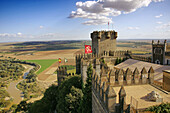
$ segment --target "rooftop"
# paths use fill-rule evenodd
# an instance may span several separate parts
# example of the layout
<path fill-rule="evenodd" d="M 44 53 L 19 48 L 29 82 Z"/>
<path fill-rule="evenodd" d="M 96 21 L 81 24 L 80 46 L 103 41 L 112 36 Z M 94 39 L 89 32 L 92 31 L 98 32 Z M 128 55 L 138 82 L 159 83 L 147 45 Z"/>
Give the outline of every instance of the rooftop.
<path fill-rule="evenodd" d="M 120 64 L 115 66 L 116 68 L 123 69 L 125 72 L 128 67 L 132 72 L 134 71 L 137 66 L 138 69 L 140 73 L 143 68 L 144 66 L 146 70 L 147 71 L 147 73 L 152 65 L 152 69 L 153 68 L 155 73 L 154 74 L 154 80 L 161 82 L 162 82 L 163 78 L 163 70 L 170 70 L 170 66 L 161 65 L 152 63 L 150 63 L 142 61 L 130 59 L 126 60 L 125 62 L 120 63 Z"/>

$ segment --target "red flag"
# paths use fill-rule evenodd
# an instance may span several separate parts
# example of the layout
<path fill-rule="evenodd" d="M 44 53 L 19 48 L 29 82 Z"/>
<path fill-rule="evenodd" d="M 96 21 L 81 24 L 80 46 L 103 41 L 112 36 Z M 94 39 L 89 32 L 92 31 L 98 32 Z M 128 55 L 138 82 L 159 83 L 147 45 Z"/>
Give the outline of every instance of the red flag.
<path fill-rule="evenodd" d="M 109 26 L 109 21 L 108 24 Z"/>
<path fill-rule="evenodd" d="M 89 45 L 85 45 L 85 54 L 90 53 L 92 53 L 91 46 Z"/>
<path fill-rule="evenodd" d="M 61 63 L 61 58 L 60 59 L 59 57 L 58 62 Z"/>

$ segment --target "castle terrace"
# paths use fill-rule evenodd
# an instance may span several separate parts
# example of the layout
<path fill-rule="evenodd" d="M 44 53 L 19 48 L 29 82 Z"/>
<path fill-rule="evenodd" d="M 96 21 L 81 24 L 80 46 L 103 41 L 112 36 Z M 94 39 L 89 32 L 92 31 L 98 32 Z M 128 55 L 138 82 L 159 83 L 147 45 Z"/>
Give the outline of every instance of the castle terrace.
<path fill-rule="evenodd" d="M 123 69 L 124 71 L 128 68 L 130 68 L 133 72 L 137 66 L 138 69 L 140 73 L 143 67 L 145 67 L 147 71 L 149 70 L 151 66 L 152 66 L 155 72 L 154 75 L 154 80 L 161 82 L 162 82 L 163 78 L 163 70 L 169 70 L 170 68 L 170 66 L 161 65 L 157 64 L 150 63 L 142 61 L 130 59 L 126 60 L 125 62 L 121 63 L 120 64 L 115 66 L 116 69 Z"/>
<path fill-rule="evenodd" d="M 138 101 L 137 108 L 138 109 L 142 109 L 147 108 L 154 105 L 158 105 L 162 103 L 160 102 L 156 102 L 147 100 L 146 96 L 147 94 L 153 92 L 151 91 L 155 91 L 163 98 L 163 102 L 170 102 L 170 94 L 167 94 L 160 90 L 152 86 L 152 85 L 147 84 L 145 85 L 136 85 L 128 86 L 124 86 L 126 93 L 126 104 L 130 104 L 131 102 L 131 96 L 136 100 Z M 115 91 L 118 96 L 118 93 L 120 89 L 120 87 L 113 87 L 113 88 Z M 118 103 L 118 99 L 120 98 L 117 98 L 116 102 Z M 134 105 L 133 103 L 130 105 Z M 135 106 L 136 108 L 136 105 Z"/>

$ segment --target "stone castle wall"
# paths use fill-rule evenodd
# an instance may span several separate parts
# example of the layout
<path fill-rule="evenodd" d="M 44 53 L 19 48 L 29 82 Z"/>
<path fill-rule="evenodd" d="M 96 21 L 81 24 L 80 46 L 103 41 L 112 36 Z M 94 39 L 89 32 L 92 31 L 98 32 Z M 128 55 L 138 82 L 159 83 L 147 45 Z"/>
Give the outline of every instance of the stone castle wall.
<path fill-rule="evenodd" d="M 151 63 L 152 62 L 152 58 L 151 57 L 147 57 L 139 56 L 132 55 L 131 58 L 135 60 L 145 61 L 146 62 L 150 62 Z"/>
<path fill-rule="evenodd" d="M 170 79 L 170 70 L 166 70 L 164 71 L 163 72 L 163 89 L 167 91 L 170 91 L 170 81 L 169 83 Z"/>

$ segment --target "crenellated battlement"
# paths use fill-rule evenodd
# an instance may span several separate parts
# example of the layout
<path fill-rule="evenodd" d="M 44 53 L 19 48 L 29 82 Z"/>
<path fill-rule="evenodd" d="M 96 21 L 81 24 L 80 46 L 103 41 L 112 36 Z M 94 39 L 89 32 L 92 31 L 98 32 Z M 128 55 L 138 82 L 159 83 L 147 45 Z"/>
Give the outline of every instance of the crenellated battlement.
<path fill-rule="evenodd" d="M 128 51 L 109 51 L 109 56 L 118 57 L 125 57 L 133 55 L 132 54 L 132 52 L 127 50 Z"/>
<path fill-rule="evenodd" d="M 100 40 L 103 41 L 107 39 L 116 39 L 117 37 L 117 32 L 116 32 L 113 30 L 109 31 L 95 31 L 92 33 L 91 34 L 91 38 L 96 40 Z"/>
<path fill-rule="evenodd" d="M 143 68 L 140 73 L 138 69 L 137 66 L 133 72 L 130 68 L 125 69 L 127 70 L 113 68 L 113 69 L 106 68 L 102 63 L 102 65 L 99 76 L 96 72 L 97 71 L 93 71 L 92 82 L 92 92 L 94 97 L 92 98 L 96 97 L 97 99 L 100 103 L 102 107 L 102 111 L 110 113 L 115 113 L 113 112 L 120 113 L 122 112 L 120 111 L 126 111 L 131 110 L 127 108 L 131 106 L 129 105 L 127 105 L 126 102 L 126 92 L 123 86 L 133 85 L 152 84 L 154 80 L 154 71 L 152 67 L 148 70 L 144 67 Z M 116 87 L 120 87 L 121 86 L 119 93 L 117 94 L 119 94 L 118 96 L 114 89 Z M 119 98 L 119 102 L 117 104 L 116 102 L 116 98 Z M 95 111 L 95 113 L 99 112 L 97 111 Z M 93 101 L 96 102 L 96 100 Z M 96 70 L 95 68 L 94 70 Z"/>
<path fill-rule="evenodd" d="M 152 46 L 165 46 L 166 43 L 167 45 L 167 40 L 164 40 L 164 43 L 160 43 L 160 40 L 158 40 L 156 44 L 153 39 L 152 41 Z"/>
<path fill-rule="evenodd" d="M 152 62 L 152 58 L 150 57 L 145 57 L 141 56 L 131 55 L 131 58 L 135 60 L 138 60 L 148 62 Z"/>

